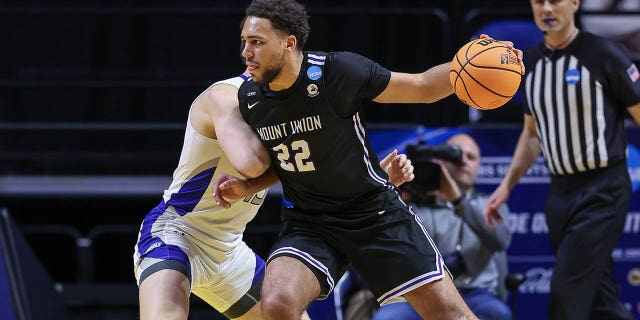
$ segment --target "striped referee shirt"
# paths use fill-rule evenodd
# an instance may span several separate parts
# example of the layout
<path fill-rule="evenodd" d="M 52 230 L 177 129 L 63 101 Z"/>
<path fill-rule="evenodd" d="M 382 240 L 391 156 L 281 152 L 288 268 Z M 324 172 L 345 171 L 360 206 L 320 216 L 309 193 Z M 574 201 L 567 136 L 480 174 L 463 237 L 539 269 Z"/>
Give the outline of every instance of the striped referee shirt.
<path fill-rule="evenodd" d="M 574 41 L 564 49 L 556 51 L 550 51 L 542 44 L 532 47 L 525 53 L 524 60 L 527 72 L 523 82 L 526 102 L 525 112 L 534 117 L 546 164 L 553 175 L 568 175 L 605 167 L 624 161 L 627 141 L 624 123 L 626 108 L 640 102 L 640 82 L 637 75 L 637 68 L 626 55 L 621 47 L 614 42 L 586 32 L 580 32 Z"/>

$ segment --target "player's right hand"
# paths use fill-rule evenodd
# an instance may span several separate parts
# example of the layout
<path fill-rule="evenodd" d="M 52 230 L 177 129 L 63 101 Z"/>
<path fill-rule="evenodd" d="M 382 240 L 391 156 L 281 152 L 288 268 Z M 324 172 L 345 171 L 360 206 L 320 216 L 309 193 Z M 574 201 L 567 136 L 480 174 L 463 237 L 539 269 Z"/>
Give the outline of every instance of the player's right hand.
<path fill-rule="evenodd" d="M 485 221 L 489 227 L 494 227 L 493 221 L 496 221 L 502 223 L 503 219 L 499 212 L 498 208 L 508 200 L 510 192 L 507 187 L 506 187 L 501 184 L 498 187 L 489 198 L 485 212 Z"/>
<path fill-rule="evenodd" d="M 518 57 L 518 61 L 520 65 L 521 69 L 521 74 L 524 75 L 525 73 L 525 66 L 523 60 L 523 51 L 519 49 L 515 48 L 513 42 L 509 41 L 507 41 L 497 40 L 503 43 L 510 49 L 515 52 L 516 56 Z M 479 38 L 484 39 L 491 38 L 490 36 L 485 34 L 481 34 Z"/>
<path fill-rule="evenodd" d="M 213 197 L 216 202 L 216 204 L 227 209 L 231 207 L 231 203 L 228 201 L 232 201 L 244 198 L 247 194 L 248 188 L 246 181 L 225 173 L 221 173 L 214 181 L 212 185 Z"/>

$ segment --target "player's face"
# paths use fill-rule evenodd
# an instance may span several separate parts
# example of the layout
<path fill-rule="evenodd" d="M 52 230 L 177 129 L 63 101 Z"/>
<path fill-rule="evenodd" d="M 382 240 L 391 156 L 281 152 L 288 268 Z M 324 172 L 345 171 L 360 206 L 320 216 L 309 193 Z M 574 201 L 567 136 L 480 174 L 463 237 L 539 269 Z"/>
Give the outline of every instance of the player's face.
<path fill-rule="evenodd" d="M 280 73 L 285 63 L 284 54 L 284 49 L 286 45 L 286 37 L 280 32 L 273 28 L 271 23 L 268 19 L 255 17 L 248 17 L 243 26 L 241 33 L 241 38 L 243 45 L 242 55 L 254 82 L 259 85 L 264 85 L 273 81 Z"/>
<path fill-rule="evenodd" d="M 579 7 L 579 0 L 530 0 L 536 25 L 543 31 L 548 32 L 561 32 L 570 28 L 574 23 L 574 15 Z"/>
<path fill-rule="evenodd" d="M 458 145 L 461 149 L 463 154 L 461 164 L 457 165 L 452 163 L 446 163 L 447 167 L 453 178 L 459 185 L 465 189 L 472 189 L 477 178 L 480 160 L 480 155 L 479 148 L 475 142 L 470 137 L 462 135 L 454 137 L 446 143 L 453 145 Z"/>

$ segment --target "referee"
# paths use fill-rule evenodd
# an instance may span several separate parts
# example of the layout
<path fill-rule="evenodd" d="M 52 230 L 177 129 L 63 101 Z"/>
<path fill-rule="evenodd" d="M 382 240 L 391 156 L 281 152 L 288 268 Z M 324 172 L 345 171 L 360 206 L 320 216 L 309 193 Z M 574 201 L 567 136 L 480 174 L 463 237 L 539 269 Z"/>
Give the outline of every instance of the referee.
<path fill-rule="evenodd" d="M 556 259 L 552 277 L 548 319 L 634 319 L 619 300 L 620 287 L 613 277 L 613 262 L 611 254 L 623 231 L 631 192 L 631 185 L 626 162 L 625 109 L 640 124 L 640 76 L 637 68 L 618 45 L 613 42 L 579 30 L 575 25 L 575 14 L 580 4 L 580 0 L 531 0 L 535 22 L 545 35 L 544 42 L 527 50 L 524 60 L 527 72 L 524 82 L 526 102 L 523 130 L 517 144 L 509 170 L 490 198 L 486 214 L 487 224 L 492 225 L 492 220 L 502 221 L 496 209 L 507 200 L 512 189 L 531 166 L 542 151 L 546 165 L 551 174 L 551 184 L 545 208 L 550 240 Z"/>

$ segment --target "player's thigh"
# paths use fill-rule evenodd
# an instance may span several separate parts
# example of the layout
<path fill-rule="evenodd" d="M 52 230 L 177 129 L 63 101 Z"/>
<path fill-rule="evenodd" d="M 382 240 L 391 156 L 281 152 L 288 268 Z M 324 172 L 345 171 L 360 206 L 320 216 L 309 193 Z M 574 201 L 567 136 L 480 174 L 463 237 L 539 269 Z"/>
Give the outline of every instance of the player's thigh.
<path fill-rule="evenodd" d="M 216 272 L 194 271 L 194 286 L 192 292 L 217 310 L 229 319 L 240 318 L 249 312 L 258 302 L 265 272 L 265 261 L 252 251 L 246 244 L 242 243 L 229 253 L 227 260 L 217 265 L 201 264 L 208 268 L 202 270 L 211 270 L 217 266 Z M 202 260 L 199 254 L 197 259 L 192 259 L 197 262 Z"/>
<path fill-rule="evenodd" d="M 141 319 L 186 319 L 189 308 L 189 302 L 190 284 L 189 280 L 183 273 L 170 269 L 162 269 L 146 277 L 140 285 L 139 290 L 140 314 Z"/>
<path fill-rule="evenodd" d="M 290 256 L 277 256 L 271 260 L 267 266 L 266 273 L 264 280 L 262 294 L 263 299 L 273 298 L 284 297 L 291 303 L 297 306 L 305 306 L 320 295 L 320 286 L 316 274 L 310 270 L 308 266 L 298 259 Z"/>
<path fill-rule="evenodd" d="M 283 294 L 292 290 L 303 289 L 313 295 L 313 299 L 319 298 L 323 299 L 327 297 L 346 268 L 348 262 L 345 256 L 341 254 L 332 246 L 328 243 L 326 231 L 314 224 L 303 222 L 288 221 L 280 237 L 273 246 L 268 261 L 267 273 L 265 277 L 265 286 L 275 286 L 279 288 L 278 294 Z M 288 280 L 296 277 L 302 277 L 298 284 Z M 288 257 L 292 259 L 283 259 L 272 265 L 272 262 L 281 257 Z M 276 283 L 277 279 L 286 279 L 287 283 Z M 319 287 L 319 293 L 315 292 Z M 291 290 L 285 291 L 288 287 Z M 300 288 L 295 286 L 305 286 Z"/>
<path fill-rule="evenodd" d="M 455 287 L 449 275 L 442 278 L 423 285 L 405 294 L 404 297 L 411 305 L 423 318 L 428 315 L 428 319 L 476 319 L 471 312 Z"/>
<path fill-rule="evenodd" d="M 349 254 L 350 261 L 381 305 L 398 301 L 400 297 L 411 289 L 446 276 L 446 272 L 442 259 L 433 242 L 415 214 L 407 206 L 388 210 L 382 215 L 375 215 L 370 222 L 370 227 L 359 230 L 357 236 L 345 237 L 342 245 Z"/>

